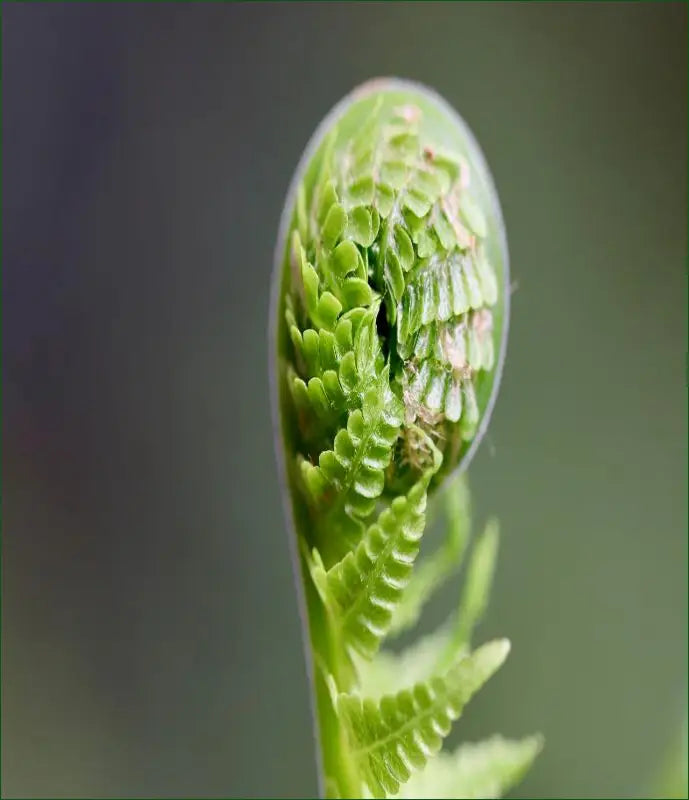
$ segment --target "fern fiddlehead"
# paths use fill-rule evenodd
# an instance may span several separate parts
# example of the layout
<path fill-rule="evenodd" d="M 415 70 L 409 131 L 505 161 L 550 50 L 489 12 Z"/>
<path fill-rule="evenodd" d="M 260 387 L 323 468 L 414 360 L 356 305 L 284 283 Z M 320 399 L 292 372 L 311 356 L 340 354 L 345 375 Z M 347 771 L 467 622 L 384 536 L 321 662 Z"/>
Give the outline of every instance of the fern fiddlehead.
<path fill-rule="evenodd" d="M 502 639 L 471 650 L 471 632 L 486 605 L 497 547 L 497 527 L 492 523 L 473 548 L 459 610 L 440 630 L 398 655 L 380 649 L 385 639 L 416 623 L 426 597 L 459 566 L 469 537 L 466 486 L 454 475 L 468 462 L 489 420 L 504 355 L 508 313 L 507 254 L 497 198 L 479 148 L 458 116 L 432 92 L 407 82 L 388 80 L 365 84 L 334 109 L 317 131 L 298 168 L 283 214 L 273 287 L 271 361 L 276 436 L 293 540 L 312 681 L 322 794 L 331 797 L 385 796 L 420 791 L 427 797 L 494 797 L 518 779 L 541 747 L 537 736 L 515 743 L 496 738 L 432 760 L 467 701 L 503 663 L 510 646 Z M 428 504 L 449 483 L 444 495 L 449 533 L 444 548 L 417 564 Z"/>

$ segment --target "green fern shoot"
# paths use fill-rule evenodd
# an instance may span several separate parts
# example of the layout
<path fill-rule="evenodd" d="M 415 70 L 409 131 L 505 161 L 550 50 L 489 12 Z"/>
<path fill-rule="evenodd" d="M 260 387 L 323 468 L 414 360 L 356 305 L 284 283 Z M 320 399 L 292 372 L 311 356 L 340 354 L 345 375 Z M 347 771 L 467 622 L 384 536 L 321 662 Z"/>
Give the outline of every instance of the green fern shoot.
<path fill-rule="evenodd" d="M 511 742 L 498 737 L 441 754 L 444 739 L 470 699 L 505 661 L 510 645 L 504 638 L 473 648 L 473 631 L 487 604 L 498 546 L 498 524 L 490 522 L 468 555 L 459 607 L 439 630 L 398 653 L 382 647 L 390 638 L 416 625 L 426 600 L 464 561 L 469 539 L 469 495 L 461 474 L 484 433 L 498 386 L 505 348 L 508 316 L 507 252 L 498 200 L 480 150 L 459 116 L 431 91 L 397 79 L 367 83 L 336 107 L 316 132 L 296 172 L 283 215 L 276 256 L 271 329 L 274 421 L 307 646 L 307 661 L 312 684 L 321 795 L 328 797 L 498 797 L 520 779 L 541 748 L 539 736 Z M 418 557 L 431 512 L 446 523 L 447 537 L 436 552 Z"/>

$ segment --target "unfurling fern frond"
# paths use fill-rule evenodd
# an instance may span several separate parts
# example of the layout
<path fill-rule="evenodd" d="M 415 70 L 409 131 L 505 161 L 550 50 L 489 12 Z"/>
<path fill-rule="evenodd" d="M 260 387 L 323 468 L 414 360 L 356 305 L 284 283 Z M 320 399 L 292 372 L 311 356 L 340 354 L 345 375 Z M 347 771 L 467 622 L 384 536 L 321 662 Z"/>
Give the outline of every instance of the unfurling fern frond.
<path fill-rule="evenodd" d="M 432 92 L 400 81 L 375 82 L 354 94 L 323 123 L 300 165 L 283 216 L 273 297 L 276 434 L 294 528 L 299 580 L 307 618 L 319 742 L 321 791 L 330 797 L 387 796 L 429 775 L 439 792 L 498 792 L 509 786 L 536 753 L 499 740 L 440 759 L 424 770 L 468 700 L 503 662 L 509 647 L 504 639 L 471 651 L 471 634 L 487 603 L 497 549 L 497 527 L 491 522 L 472 550 L 458 610 L 440 630 L 398 655 L 381 648 L 385 638 L 414 626 L 428 597 L 460 568 L 468 538 L 468 495 L 463 478 L 449 478 L 466 466 L 487 424 L 499 381 L 508 320 L 507 257 L 499 205 L 481 153 L 462 121 Z M 417 559 L 427 524 L 426 509 L 439 501 L 442 486 L 449 533 L 439 551 Z"/>

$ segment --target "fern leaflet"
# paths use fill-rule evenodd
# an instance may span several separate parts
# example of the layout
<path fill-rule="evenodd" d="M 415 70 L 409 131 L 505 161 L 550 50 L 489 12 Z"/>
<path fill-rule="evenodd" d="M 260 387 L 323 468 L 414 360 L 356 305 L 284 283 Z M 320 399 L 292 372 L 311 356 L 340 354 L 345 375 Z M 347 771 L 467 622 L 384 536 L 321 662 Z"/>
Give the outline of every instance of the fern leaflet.
<path fill-rule="evenodd" d="M 401 789 L 399 797 L 408 800 L 416 798 L 436 798 L 440 800 L 489 800 L 500 797 L 522 779 L 543 746 L 542 736 L 533 736 L 517 741 L 506 740 L 498 735 L 482 742 L 465 744 L 450 754 L 441 753 L 423 772 L 415 774 Z"/>
<path fill-rule="evenodd" d="M 352 755 L 375 798 L 397 793 L 401 784 L 407 781 L 413 772 L 424 767 L 429 757 L 437 753 L 455 721 L 473 695 L 502 664 L 509 650 L 509 643 L 505 640 L 499 640 L 483 646 L 474 653 L 461 660 L 443 677 L 436 677 L 393 695 L 386 695 L 377 702 L 354 695 L 340 694 L 337 699 L 337 711 L 345 726 Z"/>

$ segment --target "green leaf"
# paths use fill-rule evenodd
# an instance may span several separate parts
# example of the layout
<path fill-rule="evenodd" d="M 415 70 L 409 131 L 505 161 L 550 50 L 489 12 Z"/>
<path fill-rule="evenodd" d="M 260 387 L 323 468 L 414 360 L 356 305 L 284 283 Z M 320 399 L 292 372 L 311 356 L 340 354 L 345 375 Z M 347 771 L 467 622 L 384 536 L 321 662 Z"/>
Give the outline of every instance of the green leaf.
<path fill-rule="evenodd" d="M 436 675 L 443 675 L 460 658 L 468 652 L 473 631 L 487 605 L 497 552 L 498 538 L 497 522 L 490 522 L 474 546 L 464 583 L 458 609 L 434 632 L 422 638 L 398 653 L 382 650 L 372 664 L 359 664 L 362 684 L 370 695 L 376 696 L 382 692 L 401 687 L 402 683 L 424 680 Z M 436 586 L 418 583 L 423 562 L 417 566 L 399 604 L 390 629 L 391 634 L 402 630 L 399 626 L 420 613 L 422 603 Z M 456 546 L 464 551 L 468 535 L 469 519 L 467 486 L 459 477 L 456 482 L 463 491 L 447 492 L 448 514 L 457 529 L 452 535 Z M 428 566 L 433 567 L 435 560 L 442 550 L 429 559 Z M 410 602 L 409 610 L 404 606 Z M 451 563 L 446 566 L 452 571 Z"/>
<path fill-rule="evenodd" d="M 484 214 L 479 207 L 471 197 L 468 192 L 463 192 L 460 199 L 460 211 L 466 223 L 475 234 L 481 237 L 485 237 L 487 233 L 487 226 Z"/>
<path fill-rule="evenodd" d="M 333 248 L 344 232 L 347 222 L 347 214 L 343 207 L 339 203 L 334 203 L 329 209 L 324 221 L 321 231 L 321 236 L 323 244 L 329 249 Z"/>
<path fill-rule="evenodd" d="M 482 742 L 464 744 L 451 754 L 442 753 L 421 772 L 414 775 L 401 789 L 399 798 L 429 798 L 465 800 L 499 798 L 522 779 L 543 747 L 543 738 L 537 735 L 515 741 L 496 736 Z"/>
<path fill-rule="evenodd" d="M 358 179 L 348 187 L 348 194 L 352 204 L 365 205 L 369 205 L 373 200 L 375 189 L 374 181 L 372 176 L 368 175 Z"/>
<path fill-rule="evenodd" d="M 394 229 L 394 239 L 398 258 L 403 270 L 406 272 L 410 270 L 414 263 L 415 259 L 415 254 L 411 240 L 405 230 L 401 225 L 396 225 Z"/>
<path fill-rule="evenodd" d="M 375 295 L 367 281 L 359 278 L 349 278 L 342 283 L 341 294 L 344 306 L 351 309 L 360 306 L 368 306 L 373 302 Z"/>
<path fill-rule="evenodd" d="M 328 165 L 329 159 L 326 154 L 323 161 L 323 173 L 321 181 L 317 190 L 315 213 L 315 218 L 318 225 L 322 226 L 331 207 L 337 203 L 339 199 L 335 183 L 329 176 L 330 169 Z M 331 140 L 333 145 L 335 140 Z"/>
<path fill-rule="evenodd" d="M 408 179 L 408 164 L 403 160 L 387 160 L 382 163 L 380 169 L 380 176 L 382 181 L 392 187 L 396 190 L 400 190 L 406 183 Z"/>
<path fill-rule="evenodd" d="M 432 226 L 441 246 L 444 250 L 449 251 L 456 246 L 457 240 L 455 232 L 451 223 L 445 211 L 436 207 L 432 216 Z"/>
<path fill-rule="evenodd" d="M 434 448 L 436 456 L 434 467 L 426 472 L 405 496 L 395 498 L 366 531 L 361 541 L 354 551 L 349 553 L 327 573 L 327 592 L 338 610 L 333 616 L 342 633 L 343 642 L 369 660 L 375 655 L 383 638 L 387 633 L 394 610 L 406 585 L 419 549 L 419 544 L 425 525 L 426 492 L 430 479 L 440 465 L 439 452 Z"/>
<path fill-rule="evenodd" d="M 456 254 L 450 255 L 441 251 L 429 258 L 418 261 L 408 276 L 400 310 L 401 317 L 408 316 L 409 320 L 404 327 L 404 334 L 399 339 L 403 345 L 408 337 L 418 331 L 421 327 L 459 317 L 472 309 L 482 309 L 486 302 L 474 257 Z M 487 261 L 482 259 L 482 269 L 488 276 L 490 268 Z M 494 286 L 486 284 L 488 279 L 484 277 L 484 282 L 492 296 L 495 291 Z"/>
<path fill-rule="evenodd" d="M 447 186 L 453 185 L 460 175 L 461 165 L 461 161 L 455 154 L 444 151 L 434 153 L 432 157 L 432 162 L 438 171 L 445 173 L 447 180 Z"/>
<path fill-rule="evenodd" d="M 498 285 L 496 276 L 493 267 L 488 260 L 484 250 L 481 248 L 478 253 L 476 263 L 481 291 L 487 305 L 492 306 L 498 301 Z"/>
<path fill-rule="evenodd" d="M 392 448 L 398 437 L 403 418 L 403 405 L 389 388 L 387 366 L 377 381 L 365 391 L 361 407 L 349 412 L 346 428 L 341 429 L 336 435 L 333 449 L 321 452 L 317 467 L 304 459 L 300 460 L 303 479 L 312 503 L 318 509 L 321 531 L 326 532 L 336 552 L 352 544 L 351 538 L 361 524 L 373 511 L 384 486 L 384 470 L 388 465 L 392 456 Z"/>
<path fill-rule="evenodd" d="M 414 214 L 419 217 L 424 217 L 430 210 L 432 206 L 432 200 L 424 194 L 418 191 L 412 189 L 404 194 L 402 202 L 404 207 L 408 209 Z"/>
<path fill-rule="evenodd" d="M 443 492 L 444 507 L 446 512 L 447 532 L 446 541 L 442 547 L 417 565 L 396 609 L 390 626 L 389 635 L 396 635 L 413 626 L 417 623 L 424 605 L 436 590 L 453 574 L 459 570 L 470 532 L 470 516 L 468 487 L 463 476 L 457 476 Z"/>
<path fill-rule="evenodd" d="M 306 260 L 304 250 L 300 247 L 301 273 L 301 278 L 306 310 L 309 319 L 316 327 L 328 330 L 334 329 L 338 317 L 342 309 L 340 301 L 329 292 L 322 289 L 318 273 L 310 263 Z"/>
<path fill-rule="evenodd" d="M 454 661 L 457 655 L 469 647 L 473 630 L 483 615 L 487 606 L 494 573 L 499 541 L 499 529 L 497 521 L 492 520 L 487 525 L 482 535 L 474 545 L 468 566 L 454 630 L 443 655 L 440 660 L 438 668 L 442 670 Z"/>
<path fill-rule="evenodd" d="M 459 718 L 466 703 L 503 663 L 509 651 L 508 640 L 498 640 L 485 645 L 464 658 L 443 677 L 437 677 L 396 694 L 383 696 L 378 702 L 345 693 L 337 695 L 337 712 L 345 728 L 351 755 L 374 797 L 384 797 L 397 792 L 401 784 L 407 781 L 413 772 L 424 767 L 429 758 L 438 752 L 454 721 Z"/>
<path fill-rule="evenodd" d="M 363 260 L 356 246 L 352 241 L 346 240 L 337 245 L 333 252 L 333 265 L 335 268 L 337 277 L 342 278 L 346 277 L 353 273 L 357 273 L 359 277 L 367 277 L 362 273 L 363 269 Z"/>
<path fill-rule="evenodd" d="M 378 227 L 379 219 L 377 215 L 374 217 L 372 211 L 363 206 L 355 206 L 349 213 L 346 235 L 362 247 L 370 247 L 373 243 L 378 232 Z"/>
<path fill-rule="evenodd" d="M 403 129 L 389 138 L 388 143 L 389 149 L 401 157 L 406 156 L 413 156 L 419 151 L 420 145 L 418 134 L 411 128 L 409 129 Z"/>
<path fill-rule="evenodd" d="M 334 420 L 345 411 L 361 407 L 365 390 L 377 379 L 382 366 L 382 358 L 379 338 L 376 331 L 376 319 L 378 304 L 373 304 L 369 310 L 359 309 L 345 313 L 339 318 L 333 330 L 305 329 L 302 334 L 293 322 L 289 328 L 296 361 L 303 384 L 316 377 L 322 382 Z M 297 395 L 301 398 L 303 392 L 297 386 Z M 291 389 L 296 385 L 292 379 Z"/>
<path fill-rule="evenodd" d="M 474 430 L 479 418 L 478 406 L 473 378 L 478 372 L 492 369 L 495 362 L 491 312 L 486 308 L 440 322 L 435 322 L 422 326 L 413 335 L 407 336 L 409 327 L 414 324 L 414 311 L 409 308 L 405 299 L 400 305 L 398 322 L 400 335 L 408 338 L 398 341 L 398 355 L 407 360 L 404 379 L 413 408 L 442 414 L 451 422 L 459 422 L 466 427 L 467 436 Z"/>
<path fill-rule="evenodd" d="M 385 219 L 389 216 L 394 206 L 395 200 L 395 191 L 390 185 L 383 183 L 379 183 L 376 188 L 376 194 L 373 205 L 379 214 L 381 218 Z"/>

